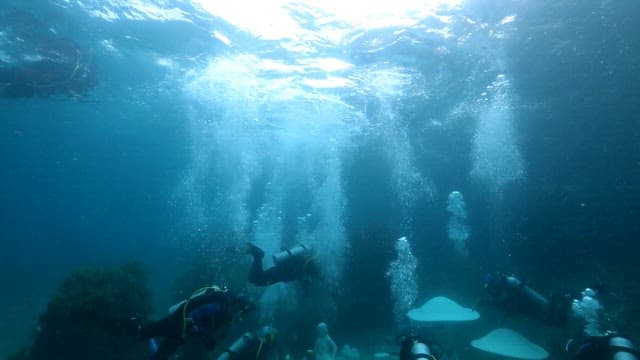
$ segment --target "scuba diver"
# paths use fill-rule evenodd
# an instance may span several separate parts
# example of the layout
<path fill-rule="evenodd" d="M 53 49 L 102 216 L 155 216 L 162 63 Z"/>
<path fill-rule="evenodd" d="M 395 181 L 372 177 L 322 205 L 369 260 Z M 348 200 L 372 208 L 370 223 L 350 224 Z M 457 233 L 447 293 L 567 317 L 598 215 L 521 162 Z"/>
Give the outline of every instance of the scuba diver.
<path fill-rule="evenodd" d="M 490 296 L 490 300 L 491 304 L 502 308 L 509 312 L 525 314 L 533 317 L 553 327 L 564 327 L 568 320 L 571 307 L 571 298 L 567 296 L 561 296 L 555 295 L 548 299 L 525 284 L 514 275 L 506 275 L 498 273 L 485 275 L 484 286 Z"/>
<path fill-rule="evenodd" d="M 400 347 L 399 360 L 420 360 L 418 359 L 436 360 L 440 357 L 439 352 L 435 350 L 436 344 L 425 340 L 416 335 L 414 329 L 410 329 L 408 333 L 400 336 L 396 339 L 397 343 Z"/>
<path fill-rule="evenodd" d="M 266 286 L 281 282 L 290 282 L 300 280 L 306 293 L 313 279 L 319 277 L 321 273 L 319 264 L 315 258 L 315 254 L 313 248 L 308 245 L 300 245 L 273 255 L 274 266 L 267 269 L 263 269 L 263 263 L 264 251 L 252 243 L 248 243 L 246 251 L 254 258 L 249 273 L 249 282 L 257 286 Z"/>
<path fill-rule="evenodd" d="M 231 325 L 241 314 L 254 309 L 254 305 L 249 300 L 245 293 L 234 294 L 226 289 L 215 286 L 201 288 L 193 293 L 190 297 L 171 307 L 167 316 L 159 320 L 143 326 L 139 330 L 139 336 L 144 339 L 149 339 L 153 360 L 164 360 L 169 358 L 184 342 L 188 338 L 199 338 L 203 343 L 207 351 L 213 350 L 217 343 L 225 337 Z M 158 336 L 163 338 L 158 346 L 157 341 Z"/>
<path fill-rule="evenodd" d="M 71 40 L 51 39 L 41 44 L 36 44 L 34 54 L 20 54 L 19 59 L 0 60 L 0 98 L 28 98 L 36 96 L 46 98 L 52 95 L 65 95 L 73 98 L 80 99 L 93 87 L 97 84 L 96 65 L 89 53 L 84 52 Z"/>
<path fill-rule="evenodd" d="M 613 333 L 600 336 L 588 336 L 580 342 L 571 339 L 565 346 L 565 351 L 570 355 L 572 360 L 640 360 L 640 354 L 628 337 Z"/>
<path fill-rule="evenodd" d="M 263 326 L 260 330 L 253 332 L 246 332 L 234 342 L 218 356 L 217 360 L 276 360 L 280 358 L 277 349 L 276 342 L 277 330 L 270 326 Z"/>

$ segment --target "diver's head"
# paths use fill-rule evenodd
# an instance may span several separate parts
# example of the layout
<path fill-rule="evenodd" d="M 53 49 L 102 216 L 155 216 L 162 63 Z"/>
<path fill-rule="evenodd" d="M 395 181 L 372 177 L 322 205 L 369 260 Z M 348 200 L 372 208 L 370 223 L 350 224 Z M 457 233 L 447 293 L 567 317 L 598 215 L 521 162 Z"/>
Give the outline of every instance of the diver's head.
<path fill-rule="evenodd" d="M 499 293 L 507 290 L 511 288 L 514 289 L 519 287 L 523 285 L 522 281 L 518 279 L 515 275 L 507 275 L 500 273 L 490 274 L 492 273 L 487 273 L 484 277 L 483 281 L 485 289 L 491 294 Z"/>
<path fill-rule="evenodd" d="M 418 337 L 417 333 L 417 329 L 413 326 L 406 326 L 402 331 L 401 335 L 398 335 L 396 339 L 396 343 L 401 346 L 405 345 L 406 344 L 411 343 L 417 339 Z"/>

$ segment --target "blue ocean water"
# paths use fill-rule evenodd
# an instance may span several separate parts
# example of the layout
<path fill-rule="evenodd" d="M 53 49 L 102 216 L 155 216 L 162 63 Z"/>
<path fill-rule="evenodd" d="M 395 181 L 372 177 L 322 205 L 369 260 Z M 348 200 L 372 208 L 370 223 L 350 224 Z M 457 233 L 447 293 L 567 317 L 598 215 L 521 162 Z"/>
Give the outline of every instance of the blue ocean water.
<path fill-rule="evenodd" d="M 7 310 L 0 320 L 0 357 L 27 343 L 56 286 L 74 268 L 139 260 L 148 268 L 155 305 L 162 310 L 174 300 L 170 293 L 192 260 L 206 255 L 212 264 L 233 264 L 240 270 L 225 272 L 211 282 L 242 283 L 248 262 L 225 250 L 252 240 L 270 253 L 302 241 L 315 244 L 335 293 L 328 317 L 337 342 L 362 342 L 367 333 L 392 334 L 394 327 L 393 299 L 386 273 L 395 256 L 395 240 L 406 235 L 417 261 L 418 302 L 445 293 L 470 305 L 483 295 L 482 275 L 494 271 L 515 272 L 545 291 L 573 291 L 605 283 L 616 326 L 639 339 L 637 295 L 640 287 L 636 240 L 640 234 L 640 41 L 636 28 L 640 21 L 640 4 L 632 1 L 524 1 L 476 0 L 372 2 L 295 1 L 115 0 L 4 0 L 0 6 L 0 182 L 0 306 Z M 453 190 L 464 194 L 468 235 L 464 252 L 449 238 L 447 200 Z M 263 304 L 286 295 L 266 291 Z M 265 318 L 277 322 L 278 313 L 271 308 Z"/>

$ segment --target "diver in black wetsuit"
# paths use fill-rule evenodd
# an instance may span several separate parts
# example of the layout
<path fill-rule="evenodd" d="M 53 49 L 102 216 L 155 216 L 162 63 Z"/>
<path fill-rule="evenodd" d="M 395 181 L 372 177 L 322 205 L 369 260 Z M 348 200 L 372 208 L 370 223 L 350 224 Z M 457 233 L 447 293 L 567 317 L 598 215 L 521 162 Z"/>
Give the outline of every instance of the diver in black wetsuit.
<path fill-rule="evenodd" d="M 485 275 L 485 288 L 490 296 L 490 301 L 492 305 L 498 306 L 509 312 L 525 314 L 533 317 L 553 327 L 564 327 L 567 323 L 571 307 L 571 298 L 567 296 L 561 296 L 555 295 L 548 299 L 525 284 L 514 275 L 494 274 Z"/>
<path fill-rule="evenodd" d="M 97 84 L 97 73 L 96 66 L 91 56 L 81 50 L 71 41 L 58 40 L 49 42 L 46 47 L 41 46 L 36 49 L 36 53 L 31 55 L 35 60 L 26 60 L 7 62 L 0 61 L 0 98 L 27 98 L 36 96 L 44 98 L 54 95 L 63 95 L 75 98 L 81 98 L 93 87 Z"/>
<path fill-rule="evenodd" d="M 319 264 L 315 258 L 313 249 L 309 246 L 305 245 L 299 245 L 295 247 L 281 252 L 273 256 L 275 266 L 265 269 L 263 267 L 263 263 L 264 251 L 253 244 L 249 243 L 247 247 L 247 252 L 253 256 L 253 260 L 249 274 L 249 282 L 257 286 L 266 286 L 281 282 L 300 281 L 306 293 L 313 279 L 319 277 L 321 273 Z"/>
<path fill-rule="evenodd" d="M 396 342 L 400 347 L 399 356 L 399 360 L 437 360 L 440 356 L 441 347 L 435 343 L 431 342 L 416 334 L 416 330 L 412 328 L 406 333 L 397 337 Z"/>
<path fill-rule="evenodd" d="M 589 336 L 579 342 L 578 341 L 570 340 L 565 347 L 566 352 L 570 355 L 572 360 L 640 360 L 640 354 L 632 342 L 629 338 L 615 333 L 611 333 L 603 336 Z"/>
<path fill-rule="evenodd" d="M 144 339 L 149 339 L 153 360 L 166 360 L 180 347 L 187 338 L 192 337 L 200 338 L 208 351 L 213 350 L 218 342 L 225 337 L 232 323 L 240 314 L 253 309 L 253 305 L 245 294 L 234 294 L 222 288 L 214 286 L 203 288 L 197 291 L 189 298 L 173 306 L 168 316 L 140 328 L 139 336 Z M 163 338 L 158 347 L 155 339 L 160 337 Z"/>

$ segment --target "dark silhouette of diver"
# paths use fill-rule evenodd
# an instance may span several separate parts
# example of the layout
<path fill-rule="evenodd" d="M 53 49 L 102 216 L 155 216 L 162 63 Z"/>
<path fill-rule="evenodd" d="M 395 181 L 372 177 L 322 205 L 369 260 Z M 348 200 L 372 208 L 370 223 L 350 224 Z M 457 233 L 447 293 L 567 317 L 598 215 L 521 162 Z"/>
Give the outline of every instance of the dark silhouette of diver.
<path fill-rule="evenodd" d="M 27 98 L 37 96 L 44 98 L 57 94 L 80 99 L 93 87 L 97 84 L 97 73 L 96 66 L 90 54 L 84 52 L 74 43 L 69 40 L 65 41 L 57 39 L 37 48 L 36 54 L 31 56 L 35 60 L 26 60 L 7 62 L 0 61 L 0 98 Z"/>
<path fill-rule="evenodd" d="M 493 274 L 485 276 L 485 287 L 492 299 L 493 304 L 503 307 L 505 310 L 525 314 L 543 322 L 548 325 L 558 327 L 563 327 L 567 325 L 569 315 L 571 311 L 572 297 L 555 295 L 548 299 L 525 284 L 514 275 Z M 602 335 L 592 335 L 584 336 L 580 339 L 571 339 L 565 346 L 565 350 L 572 360 L 640 360 L 640 353 L 629 338 L 615 332 L 608 332 Z"/>
<path fill-rule="evenodd" d="M 247 246 L 247 252 L 253 256 L 253 260 L 249 274 L 249 282 L 257 286 L 266 286 L 281 282 L 285 282 L 300 281 L 306 294 L 310 285 L 314 278 L 318 278 L 321 274 L 319 263 L 315 258 L 315 254 L 313 248 L 307 245 L 300 245 L 273 255 L 274 265 L 267 269 L 263 269 L 263 263 L 264 251 L 255 245 L 250 243 Z"/>
<path fill-rule="evenodd" d="M 235 319 L 245 312 L 253 309 L 254 305 L 250 301 L 245 293 L 234 294 L 227 290 L 216 286 L 202 288 L 195 292 L 192 296 L 173 306 L 170 310 L 170 314 L 163 318 L 140 328 L 139 336 L 150 341 L 150 346 L 153 354 L 151 359 L 158 360 L 164 360 L 169 358 L 184 342 L 187 338 L 196 337 L 202 341 L 207 351 L 213 350 L 218 342 L 224 338 Z M 158 346 L 155 340 L 161 336 L 162 340 Z"/>
<path fill-rule="evenodd" d="M 422 337 L 417 335 L 415 329 L 411 328 L 404 334 L 397 337 L 396 341 L 400 348 L 399 355 L 398 353 L 399 360 L 419 360 L 423 359 L 428 360 L 437 360 L 440 356 L 442 350 L 441 346 L 433 342 L 428 341 Z"/>
<path fill-rule="evenodd" d="M 485 275 L 484 286 L 490 296 L 490 303 L 512 313 L 518 313 L 530 316 L 550 326 L 557 327 L 564 327 L 567 323 L 571 307 L 571 297 L 567 296 L 555 295 L 550 298 L 545 297 L 528 286 L 514 275 L 506 275 L 498 273 Z"/>
<path fill-rule="evenodd" d="M 565 346 L 565 351 L 570 355 L 573 360 L 640 360 L 640 353 L 635 347 L 631 340 L 627 337 L 616 333 L 611 333 L 600 336 L 587 336 L 581 341 L 570 340 Z"/>

